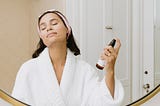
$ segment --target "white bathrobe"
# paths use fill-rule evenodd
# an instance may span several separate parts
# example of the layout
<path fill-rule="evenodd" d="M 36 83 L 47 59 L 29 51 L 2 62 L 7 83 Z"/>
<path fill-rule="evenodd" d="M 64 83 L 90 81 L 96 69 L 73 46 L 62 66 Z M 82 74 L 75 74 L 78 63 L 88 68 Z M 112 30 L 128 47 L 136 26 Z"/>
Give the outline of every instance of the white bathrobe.
<path fill-rule="evenodd" d="M 54 69 L 51 62 L 48 50 L 48 48 L 45 48 L 43 52 L 41 53 L 39 57 L 30 60 L 24 63 L 21 67 L 17 75 L 14 88 L 12 94 L 12 96 L 30 105 L 35 106 L 120 106 L 123 100 L 124 94 L 123 88 L 121 83 L 120 82 L 120 81 L 115 78 L 115 83 L 114 100 L 112 97 L 106 85 L 105 81 L 105 77 L 100 80 L 99 81 L 98 70 L 94 70 L 89 64 L 79 59 L 75 56 L 73 54 L 70 50 L 67 50 L 67 57 L 62 76 L 60 86 L 56 77 Z"/>

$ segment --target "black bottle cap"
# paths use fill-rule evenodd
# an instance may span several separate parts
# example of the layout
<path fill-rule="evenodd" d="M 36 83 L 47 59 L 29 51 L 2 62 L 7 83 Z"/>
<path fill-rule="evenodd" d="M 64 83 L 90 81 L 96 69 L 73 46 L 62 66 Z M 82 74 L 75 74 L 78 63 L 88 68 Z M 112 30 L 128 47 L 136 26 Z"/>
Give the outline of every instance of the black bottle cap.
<path fill-rule="evenodd" d="M 109 43 L 109 47 L 110 46 L 114 47 L 116 42 L 116 40 L 114 39 Z"/>

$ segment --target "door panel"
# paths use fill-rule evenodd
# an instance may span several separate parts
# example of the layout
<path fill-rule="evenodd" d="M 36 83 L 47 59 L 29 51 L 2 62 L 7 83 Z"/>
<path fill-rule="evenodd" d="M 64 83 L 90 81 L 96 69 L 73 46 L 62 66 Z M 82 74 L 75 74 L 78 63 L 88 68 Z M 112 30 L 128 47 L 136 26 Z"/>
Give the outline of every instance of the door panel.
<path fill-rule="evenodd" d="M 81 58 L 88 62 L 90 64 L 96 69 L 95 65 L 103 48 L 112 38 L 116 36 L 116 37 L 120 38 L 122 44 L 116 64 L 116 75 L 121 81 L 124 87 L 125 91 L 125 99 L 124 104 L 126 104 L 130 102 L 131 96 L 131 86 L 130 82 L 131 82 L 130 76 L 131 72 L 131 44 L 131 36 L 130 32 L 131 26 L 130 22 L 131 14 L 131 1 L 129 0 L 120 0 L 122 1 L 116 0 L 81 0 L 76 2 L 75 0 L 69 0 L 71 1 L 67 3 L 69 5 L 65 6 L 69 8 L 70 9 L 66 11 L 67 17 L 73 17 L 69 19 L 71 24 L 75 28 L 72 28 L 76 30 L 76 35 L 78 39 L 80 47 L 82 51 L 82 56 Z M 76 17 L 77 12 L 79 12 L 79 17 Z M 107 28 L 107 27 L 111 27 L 112 28 Z M 79 4 L 79 6 L 76 5 Z M 71 20 L 74 19 L 74 21 Z M 73 3 L 71 4 L 68 3 Z M 74 12 L 73 10 L 74 7 Z"/>
<path fill-rule="evenodd" d="M 116 74 L 118 78 L 122 81 L 125 91 L 125 99 L 124 103 L 130 103 L 131 99 L 131 83 L 130 85 L 131 79 L 130 75 L 131 73 L 131 23 L 131 1 L 129 0 L 110 0 L 113 2 L 112 5 L 112 21 L 113 31 L 112 36 L 118 36 L 116 37 L 120 38 L 121 42 L 122 45 L 120 50 L 118 59 L 116 65 Z"/>
<path fill-rule="evenodd" d="M 154 29 L 153 31 L 154 25 L 154 20 L 153 11 L 154 13 L 153 8 L 154 10 L 153 5 L 154 7 L 153 3 L 155 2 L 148 0 L 144 0 L 142 4 L 143 4 L 142 15 L 142 38 L 144 39 L 141 39 L 143 50 L 142 49 L 143 58 L 142 56 L 143 62 L 142 77 L 143 83 L 142 81 L 143 92 L 142 96 L 144 95 L 154 88 L 154 83 L 153 85 L 154 81 L 154 34 L 153 36 Z M 149 89 L 144 89 L 143 88 L 145 88 L 146 84 L 149 84 Z M 147 71 L 147 75 L 146 73 Z"/>
<path fill-rule="evenodd" d="M 160 52 L 160 45 L 159 47 L 160 43 L 159 41 L 160 37 L 160 0 L 155 0 L 155 6 L 154 4 L 155 8 L 154 6 L 155 10 L 155 16 L 154 14 L 155 18 L 154 16 L 155 20 L 155 22 L 154 26 L 155 24 L 154 29 L 154 42 L 155 40 L 154 45 L 154 52 L 155 58 L 154 56 L 155 61 L 153 62 L 155 62 L 154 66 L 155 70 L 154 75 L 155 77 L 154 86 L 158 86 L 156 85 L 160 84 L 160 64 L 159 66 L 160 60 L 160 54 L 159 56 Z"/>

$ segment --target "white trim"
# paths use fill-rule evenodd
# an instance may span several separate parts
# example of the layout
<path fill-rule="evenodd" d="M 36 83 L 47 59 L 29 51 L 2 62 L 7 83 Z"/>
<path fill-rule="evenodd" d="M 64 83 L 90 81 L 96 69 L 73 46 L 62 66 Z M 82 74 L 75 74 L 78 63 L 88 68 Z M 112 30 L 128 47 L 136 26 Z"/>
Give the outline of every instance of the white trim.
<path fill-rule="evenodd" d="M 104 0 L 102 1 L 103 3 L 102 11 L 103 9 L 102 13 L 103 11 L 103 24 L 102 29 L 103 27 L 103 33 L 102 31 L 103 35 L 103 43 L 102 47 L 105 45 L 107 45 L 105 44 L 109 42 L 110 41 L 106 42 L 107 38 L 109 40 L 113 38 L 113 29 L 114 31 L 113 26 L 113 0 Z M 111 26 L 112 28 L 112 30 L 107 30 L 105 27 L 107 26 Z M 106 35 L 110 35 L 111 36 L 106 36 Z"/>
<path fill-rule="evenodd" d="M 143 50 L 144 46 L 143 43 L 144 45 L 144 35 L 143 37 L 144 33 L 144 21 L 143 23 L 144 17 L 144 5 L 143 7 L 144 3 L 143 0 L 140 0 L 140 5 L 139 3 L 140 7 L 140 11 L 139 9 L 140 12 L 139 17 L 140 15 L 139 19 L 140 17 L 140 30 L 139 34 L 140 32 L 139 41 L 139 48 L 140 46 L 139 51 L 140 55 L 139 53 L 140 57 L 139 59 L 140 63 L 140 67 L 139 74 L 140 75 L 139 86 L 140 86 L 139 93 L 140 94 L 139 97 L 142 97 L 143 95 L 143 88 L 142 88 L 144 83 L 142 82 L 144 82 L 144 78 L 143 75 L 144 75 L 143 71 L 144 61 L 143 62 L 144 58 L 143 60 L 144 48 Z M 136 77 L 133 79 L 132 79 L 133 81 Z"/>
<path fill-rule="evenodd" d="M 126 53 L 127 51 L 127 57 L 126 55 L 127 59 L 126 57 L 127 60 L 125 60 L 129 63 L 126 64 L 126 73 L 127 71 L 126 76 L 128 76 L 120 80 L 122 81 L 124 86 L 129 85 L 127 86 L 131 86 L 131 82 L 132 84 L 131 79 L 131 57 L 132 59 L 131 55 L 132 57 L 131 52 L 132 45 L 131 44 L 132 40 L 131 37 L 132 39 L 131 32 L 131 0 L 127 0 L 127 5 L 128 3 L 127 7 L 128 5 L 127 10 L 128 10 L 127 13 L 128 13 L 127 20 L 128 18 L 127 23 L 127 31 L 126 29 L 127 33 L 127 36 L 128 34 L 127 39 L 128 43 L 125 44 L 128 44 L 126 48 L 127 48 Z"/>
<path fill-rule="evenodd" d="M 140 55 L 139 51 L 140 39 L 139 40 L 140 36 L 140 7 L 139 3 L 140 5 L 140 0 L 132 0 L 132 101 L 133 101 L 137 100 L 140 96 L 140 83 L 139 85 L 140 81 L 139 83 L 140 79 Z"/>
<path fill-rule="evenodd" d="M 79 26 L 80 24 L 80 45 L 81 51 L 82 55 L 81 53 L 82 59 L 86 60 L 84 59 L 87 59 L 86 53 L 87 47 L 86 48 L 87 42 L 86 36 L 87 34 L 87 19 L 86 21 L 87 17 L 87 12 L 85 11 L 87 7 L 85 6 L 87 6 L 87 2 L 83 1 L 85 0 L 80 0 L 80 18 L 79 22 L 80 20 Z"/>
<path fill-rule="evenodd" d="M 160 84 L 160 72 L 156 72 L 158 73 L 155 73 L 155 79 L 154 86 L 158 86 L 156 85 Z"/>
<path fill-rule="evenodd" d="M 143 80 L 142 87 L 145 84 L 149 83 L 150 85 L 150 89 L 148 90 L 152 90 L 154 86 L 154 1 L 150 0 L 143 0 L 143 42 L 144 40 L 143 45 L 143 72 L 146 70 L 148 71 L 148 74 L 147 75 L 143 74 L 142 77 L 143 75 Z M 147 91 L 143 90 L 143 95 L 147 93 L 145 92 Z"/>
<path fill-rule="evenodd" d="M 105 35 L 105 25 L 106 27 L 105 18 L 105 14 L 104 16 L 105 12 L 106 8 L 105 10 L 105 4 L 106 0 L 101 1 L 103 2 L 103 10 L 102 8 L 103 12 L 102 10 L 103 14 L 103 27 L 102 25 L 103 30 L 102 34 L 103 34 L 103 43 L 102 48 L 105 44 L 106 46 L 106 41 L 104 39 L 106 39 L 104 35 Z"/>
<path fill-rule="evenodd" d="M 152 16 L 153 10 L 153 1 L 147 0 L 132 0 L 133 11 L 132 12 L 132 36 L 133 40 L 132 45 L 132 99 L 133 101 L 136 100 L 141 97 L 145 94 L 143 87 L 144 84 L 149 83 L 150 85 L 150 89 L 154 88 L 153 87 L 153 81 L 154 75 L 153 77 L 154 66 L 153 55 L 154 57 L 154 52 L 153 47 L 154 49 L 153 34 L 153 28 L 152 28 L 154 21 L 152 20 L 153 18 L 153 14 Z M 144 75 L 144 72 L 146 70 L 150 73 L 146 75 Z M 151 49 L 148 49 L 149 48 Z"/>
<path fill-rule="evenodd" d="M 84 59 L 86 59 L 87 58 L 86 53 L 86 42 L 87 42 L 85 38 L 86 32 L 87 34 L 86 29 L 86 14 L 85 16 L 86 12 L 85 10 L 86 8 L 86 2 L 83 1 L 85 0 L 66 0 L 66 15 L 69 21 L 74 32 L 73 32 L 75 37 L 78 42 L 78 46 L 80 47 L 81 54 L 81 58 Z"/>
<path fill-rule="evenodd" d="M 128 23 L 127 21 L 128 25 L 127 24 L 128 28 L 127 26 L 128 30 L 127 29 L 128 33 L 127 40 L 129 42 L 125 44 L 129 44 L 128 45 L 127 49 L 128 47 L 127 52 L 128 50 L 127 59 L 128 59 L 127 70 L 128 73 L 126 73 L 128 77 L 127 79 L 129 84 L 128 85 L 130 88 L 130 96 L 129 94 L 130 99 L 129 97 L 130 101 L 131 101 L 132 96 L 131 98 L 132 87 L 131 88 L 132 80 L 132 76 L 131 78 L 132 72 L 131 70 L 132 66 L 131 68 L 132 64 L 131 66 L 132 61 L 131 63 L 132 57 L 132 50 L 131 52 L 132 48 L 132 44 L 131 46 L 132 40 L 132 38 L 131 27 L 132 29 L 131 24 L 132 24 L 131 21 L 132 19 L 131 18 L 132 14 L 131 16 L 132 6 L 131 7 L 132 3 L 131 0 L 128 0 L 128 6 L 127 4 L 128 8 L 127 6 L 128 10 L 127 8 L 128 12 L 127 10 L 128 14 L 128 19 L 127 17 L 128 21 L 127 19 Z"/>
<path fill-rule="evenodd" d="M 73 32 L 75 37 L 78 39 L 80 38 L 78 38 L 79 36 L 78 37 L 79 33 L 78 30 L 79 32 L 79 26 L 78 28 L 79 22 L 79 17 L 78 19 L 79 15 L 79 2 L 76 0 L 66 0 L 66 16 L 73 30 L 71 30 L 75 32 Z"/>

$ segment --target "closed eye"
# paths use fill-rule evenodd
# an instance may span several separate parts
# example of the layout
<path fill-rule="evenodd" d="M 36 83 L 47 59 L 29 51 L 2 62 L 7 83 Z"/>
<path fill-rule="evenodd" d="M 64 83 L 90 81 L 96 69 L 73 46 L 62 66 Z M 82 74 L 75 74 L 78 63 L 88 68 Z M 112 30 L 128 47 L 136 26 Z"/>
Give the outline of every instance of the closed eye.
<path fill-rule="evenodd" d="M 46 24 L 45 23 L 41 23 L 40 26 L 40 30 L 45 30 L 46 28 Z"/>
<path fill-rule="evenodd" d="M 57 25 L 59 21 L 57 20 L 59 19 L 51 19 L 50 22 L 52 25 Z"/>
<path fill-rule="evenodd" d="M 40 27 L 40 30 L 45 30 L 47 28 L 43 26 L 44 27 Z"/>
<path fill-rule="evenodd" d="M 52 23 L 52 25 L 57 25 L 59 23 Z"/>

